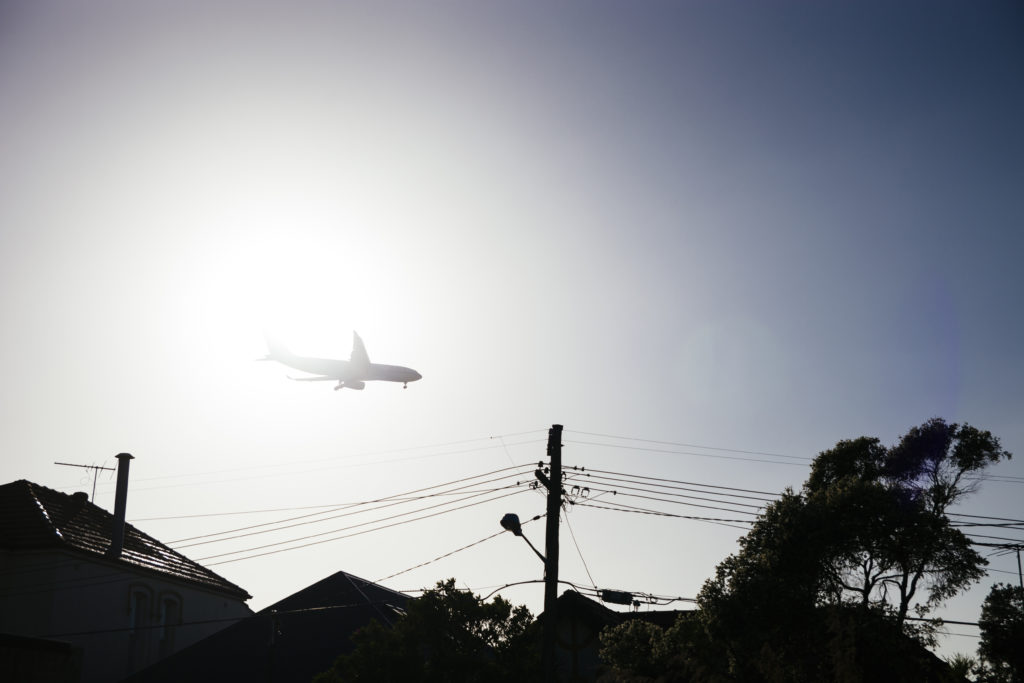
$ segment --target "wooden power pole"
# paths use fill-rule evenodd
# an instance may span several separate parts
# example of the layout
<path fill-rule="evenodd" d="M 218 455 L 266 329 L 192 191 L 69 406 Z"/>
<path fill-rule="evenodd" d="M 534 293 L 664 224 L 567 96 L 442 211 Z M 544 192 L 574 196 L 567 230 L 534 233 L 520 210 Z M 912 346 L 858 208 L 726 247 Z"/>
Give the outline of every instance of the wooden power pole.
<path fill-rule="evenodd" d="M 559 524 L 562 495 L 561 435 L 563 426 L 555 424 L 549 430 L 547 453 L 550 460 L 550 479 L 539 468 L 535 474 L 548 490 L 546 524 L 544 620 L 545 618 L 542 658 L 545 682 L 552 683 L 557 681 L 556 637 L 557 629 L 557 602 L 559 547 Z"/>

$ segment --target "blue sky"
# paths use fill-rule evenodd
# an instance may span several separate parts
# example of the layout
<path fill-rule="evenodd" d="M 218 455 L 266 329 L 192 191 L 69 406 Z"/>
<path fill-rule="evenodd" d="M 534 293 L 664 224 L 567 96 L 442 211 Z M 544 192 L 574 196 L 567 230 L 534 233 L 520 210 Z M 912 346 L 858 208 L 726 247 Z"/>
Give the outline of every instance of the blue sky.
<path fill-rule="evenodd" d="M 83 488 L 82 473 L 52 465 L 55 460 L 109 465 L 120 450 L 135 453 L 129 519 L 360 501 L 540 459 L 550 423 L 567 427 L 565 462 L 636 474 L 771 491 L 802 484 L 810 457 L 843 439 L 872 434 L 887 443 L 934 415 L 992 430 L 1013 453 L 1024 447 L 1020 254 L 1024 253 L 1024 13 L 1016 3 L 566 2 L 553 3 L 0 3 L 0 311 L 5 331 L 0 343 L 0 475 L 69 490 Z M 602 586 L 693 597 L 741 532 L 705 523 L 578 509 L 569 516 L 594 581 Z M 492 534 L 507 507 L 504 501 L 379 533 L 217 567 L 252 592 L 257 609 L 340 568 L 373 580 Z M 353 328 L 363 336 L 373 360 L 415 366 L 425 377 L 407 390 L 382 384 L 358 393 L 287 381 L 285 369 L 259 363 L 266 329 L 307 354 L 347 358 Z M 502 537 L 402 576 L 401 590 L 453 576 L 475 590 L 540 576 L 532 553 Z M 992 472 L 1015 480 L 985 482 L 963 512 L 1020 518 L 1021 464 L 1015 459 Z M 583 432 L 792 456 L 767 462 L 701 457 L 730 451 L 672 447 L 676 454 L 639 450 L 646 442 L 587 436 Z M 238 521 L 203 518 L 138 523 L 165 542 Z M 972 621 L 995 574 L 945 612 L 948 618 Z M 542 497 L 528 493 L 511 503 L 523 518 L 543 511 Z M 524 587 L 505 595 L 539 610 L 541 588 Z M 563 576 L 586 577 L 578 557 L 563 550 Z M 100 481 L 97 502 L 112 508 L 113 483 Z M 959 636 L 943 647 L 972 653 L 976 641 Z M 994 569 L 1016 569 L 1010 558 L 995 558 Z"/>

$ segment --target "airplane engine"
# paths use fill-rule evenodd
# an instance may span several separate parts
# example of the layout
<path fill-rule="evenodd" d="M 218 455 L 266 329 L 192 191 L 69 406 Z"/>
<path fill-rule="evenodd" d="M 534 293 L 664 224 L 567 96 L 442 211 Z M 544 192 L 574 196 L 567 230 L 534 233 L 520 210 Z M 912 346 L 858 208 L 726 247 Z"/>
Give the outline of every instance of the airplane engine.
<path fill-rule="evenodd" d="M 344 386 L 351 389 L 358 390 L 363 390 L 365 387 L 365 381 L 356 381 L 354 382 L 347 382 Z"/>

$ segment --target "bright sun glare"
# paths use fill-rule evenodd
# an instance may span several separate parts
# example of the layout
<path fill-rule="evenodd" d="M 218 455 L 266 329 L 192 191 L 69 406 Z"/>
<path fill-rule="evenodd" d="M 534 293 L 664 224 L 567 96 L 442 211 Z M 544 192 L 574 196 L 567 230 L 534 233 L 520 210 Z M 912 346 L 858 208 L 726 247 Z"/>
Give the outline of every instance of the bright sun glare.
<path fill-rule="evenodd" d="M 387 247 L 366 236 L 369 231 L 356 225 L 357 219 L 339 214 L 333 207 L 311 207 L 308 202 L 275 202 L 264 200 L 235 208 L 196 252 L 190 300 L 196 303 L 205 341 L 225 351 L 250 357 L 255 349 L 263 350 L 263 333 L 271 333 L 299 353 L 347 359 L 353 329 L 370 339 L 388 340 L 401 336 L 401 320 L 410 313 L 403 264 L 391 261 Z"/>

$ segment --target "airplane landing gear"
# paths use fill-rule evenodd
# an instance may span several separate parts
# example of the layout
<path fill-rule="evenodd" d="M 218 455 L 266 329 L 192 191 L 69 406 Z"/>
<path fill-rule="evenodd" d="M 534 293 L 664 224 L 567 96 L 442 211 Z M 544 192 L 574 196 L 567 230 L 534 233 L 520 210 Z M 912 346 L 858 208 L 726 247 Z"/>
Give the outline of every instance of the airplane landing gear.
<path fill-rule="evenodd" d="M 407 389 L 407 382 L 405 383 L 403 383 L 403 389 Z"/>

